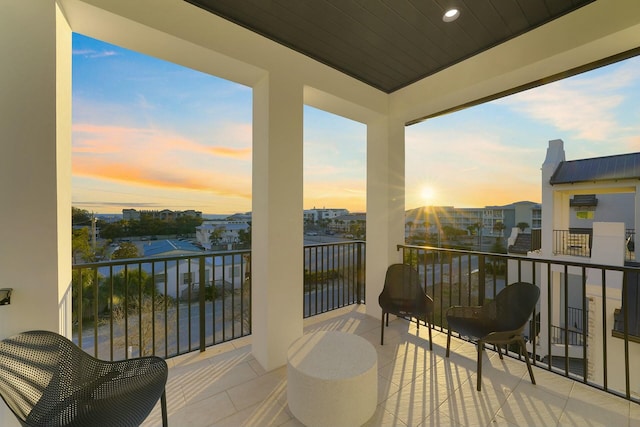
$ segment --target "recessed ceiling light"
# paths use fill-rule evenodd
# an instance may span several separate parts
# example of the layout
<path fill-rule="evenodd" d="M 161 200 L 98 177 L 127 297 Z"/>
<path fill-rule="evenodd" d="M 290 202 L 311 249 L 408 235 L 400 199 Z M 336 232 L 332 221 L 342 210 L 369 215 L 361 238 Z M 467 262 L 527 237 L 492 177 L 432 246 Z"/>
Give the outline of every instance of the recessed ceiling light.
<path fill-rule="evenodd" d="M 455 8 L 450 8 L 452 9 L 447 10 L 443 16 L 443 18 L 442 18 L 444 22 L 450 22 L 454 21 L 460 16 L 460 12 L 459 10 Z"/>

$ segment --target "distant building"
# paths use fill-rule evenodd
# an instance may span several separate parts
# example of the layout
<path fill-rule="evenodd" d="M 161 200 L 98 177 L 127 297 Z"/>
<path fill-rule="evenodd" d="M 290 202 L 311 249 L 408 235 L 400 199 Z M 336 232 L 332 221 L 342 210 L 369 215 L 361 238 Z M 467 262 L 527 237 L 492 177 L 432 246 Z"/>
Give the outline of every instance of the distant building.
<path fill-rule="evenodd" d="M 316 209 L 315 207 L 312 209 L 304 210 L 303 214 L 305 223 L 312 223 L 314 224 L 326 219 L 328 221 L 341 216 L 348 215 L 349 211 L 343 208 L 331 209 L 321 208 L 323 209 Z"/>
<path fill-rule="evenodd" d="M 165 221 L 175 220 L 181 217 L 187 217 L 202 218 L 202 212 L 193 210 L 177 211 L 173 211 L 168 209 L 158 210 L 141 210 L 139 211 L 135 209 L 122 209 L 122 215 L 124 220 L 140 220 L 142 216 L 147 216 L 155 219 L 159 219 Z"/>
<path fill-rule="evenodd" d="M 240 231 L 248 232 L 250 225 L 245 219 L 235 220 L 227 219 L 225 220 L 214 220 L 206 221 L 201 225 L 196 227 L 196 239 L 197 243 L 207 250 L 211 250 L 215 244 L 229 246 L 239 242 Z M 220 234 L 218 238 L 218 242 L 212 242 L 211 237 L 216 230 L 220 230 Z"/>
<path fill-rule="evenodd" d="M 247 223 L 247 224 L 251 224 L 252 220 L 252 212 L 248 212 L 244 213 L 238 213 L 231 215 L 226 218 L 226 220 L 233 221 L 243 221 Z"/>
<path fill-rule="evenodd" d="M 197 258 L 191 258 L 167 263 L 162 261 L 153 263 L 153 270 L 150 263 L 142 264 L 141 268 L 149 274 L 153 274 L 153 279 L 158 293 L 182 300 L 193 300 L 198 298 L 200 286 L 201 269 L 201 260 Z M 243 284 L 249 265 L 240 255 L 224 255 L 226 256 L 204 257 L 204 268 L 202 272 L 205 286 L 223 286 L 227 289 L 239 289 Z"/>
<path fill-rule="evenodd" d="M 511 229 L 521 222 L 529 223 L 529 228 L 541 228 L 541 204 L 529 201 L 520 201 L 501 206 L 487 206 L 480 208 L 456 208 L 452 206 L 427 206 L 407 211 L 405 217 L 405 225 L 408 234 L 416 231 L 434 233 L 446 226 L 462 230 L 467 230 L 479 224 L 481 228 L 477 233 L 486 236 L 497 236 L 502 237 L 509 234 Z M 498 231 L 497 223 L 504 224 L 503 232 Z"/>
<path fill-rule="evenodd" d="M 352 229 L 352 225 L 359 224 L 362 228 L 362 232 L 364 233 L 366 225 L 366 213 L 353 213 L 339 216 L 334 218 L 328 222 L 328 228 L 333 231 L 338 232 L 345 233 L 349 233 Z"/>

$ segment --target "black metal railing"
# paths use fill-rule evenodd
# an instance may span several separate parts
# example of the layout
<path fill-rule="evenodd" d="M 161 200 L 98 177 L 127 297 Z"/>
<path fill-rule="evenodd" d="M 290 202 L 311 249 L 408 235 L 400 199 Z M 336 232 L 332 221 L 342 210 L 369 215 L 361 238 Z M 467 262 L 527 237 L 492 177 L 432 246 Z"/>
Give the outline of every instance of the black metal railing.
<path fill-rule="evenodd" d="M 584 325 L 583 318 L 585 317 L 584 310 L 580 308 L 568 307 L 568 311 L 567 315 L 568 321 L 567 325 L 570 329 L 578 331 L 582 331 L 584 329 Z"/>
<path fill-rule="evenodd" d="M 347 242 L 322 244 L 306 246 L 304 248 L 305 275 L 304 280 L 304 314 L 305 318 L 352 304 L 365 302 L 365 241 L 349 241 Z"/>
<path fill-rule="evenodd" d="M 551 344 L 565 344 L 573 346 L 582 346 L 584 343 L 584 334 L 580 331 L 570 328 L 561 327 L 553 325 L 551 325 L 551 337 L 550 335 Z"/>
<path fill-rule="evenodd" d="M 74 327 L 73 340 L 86 351 L 97 357 L 110 360 L 153 354 L 166 358 L 187 353 L 251 334 L 251 251 L 227 251 L 184 256 L 128 259 L 73 265 L 72 299 Z M 304 318 L 349 305 L 364 302 L 365 243 L 360 240 L 336 243 L 304 246 Z"/>
<path fill-rule="evenodd" d="M 528 347 L 535 364 L 551 371 L 634 401 L 638 401 L 640 378 L 630 361 L 638 356 L 640 348 L 630 337 L 632 319 L 626 310 L 623 314 L 629 327 L 621 333 L 613 334 L 613 314 L 621 305 L 619 290 L 625 273 L 640 271 L 638 267 L 600 265 L 530 257 L 405 245 L 397 245 L 403 253 L 403 260 L 418 269 L 423 287 L 434 300 L 434 321 L 437 329 L 447 332 L 446 311 L 451 305 L 482 305 L 510 283 L 525 281 L 538 285 L 542 292 L 541 298 L 527 330 Z M 561 324 L 583 326 L 582 329 L 553 326 L 553 320 L 559 317 Z M 582 301 L 582 307 L 569 307 L 569 301 Z"/>
<path fill-rule="evenodd" d="M 625 229 L 625 259 L 628 261 L 632 261 L 636 260 L 635 253 L 635 229 Z"/>
<path fill-rule="evenodd" d="M 550 339 L 552 344 L 566 344 L 574 346 L 579 346 L 584 345 L 584 337 L 588 334 L 583 327 L 586 316 L 583 309 L 572 307 L 568 307 L 567 317 L 560 313 L 560 319 L 567 319 L 567 324 L 564 326 L 552 325 Z"/>
<path fill-rule="evenodd" d="M 185 256 L 129 259 L 74 265 L 72 271 L 74 341 L 86 351 L 97 357 L 112 360 L 151 354 L 167 358 L 251 334 L 251 296 L 250 251 L 231 251 Z"/>
<path fill-rule="evenodd" d="M 591 233 L 585 230 L 553 230 L 554 241 L 553 248 L 554 255 L 568 255 L 586 257 L 591 257 Z"/>
<path fill-rule="evenodd" d="M 640 353 L 640 346 L 630 336 L 633 320 L 629 309 L 621 311 L 618 328 L 614 334 L 613 313 L 621 307 L 619 288 L 623 274 L 638 274 L 640 267 L 611 266 L 518 256 L 398 244 L 404 260 L 418 268 L 424 288 L 434 299 L 436 328 L 446 332 L 446 309 L 452 305 L 480 305 L 491 299 L 508 284 L 517 281 L 529 281 L 541 287 L 543 296 L 528 330 L 529 351 L 538 366 L 637 402 L 639 376 L 629 362 Z M 147 354 L 170 357 L 251 334 L 251 279 L 249 250 L 178 257 L 132 259 L 77 265 L 73 266 L 73 292 L 74 340 L 90 353 L 102 358 L 117 359 Z M 304 246 L 304 317 L 365 301 L 365 242 L 351 241 L 342 243 Z M 551 320 L 559 318 L 560 324 L 572 326 L 558 328 Z M 576 301 L 583 301 L 582 306 L 574 307 Z"/>

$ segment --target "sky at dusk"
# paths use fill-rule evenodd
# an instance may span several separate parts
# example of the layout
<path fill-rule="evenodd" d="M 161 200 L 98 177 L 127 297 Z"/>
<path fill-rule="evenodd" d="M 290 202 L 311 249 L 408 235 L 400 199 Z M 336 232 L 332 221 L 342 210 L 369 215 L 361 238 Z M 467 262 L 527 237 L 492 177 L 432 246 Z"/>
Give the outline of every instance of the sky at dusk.
<path fill-rule="evenodd" d="M 73 206 L 98 213 L 121 213 L 123 208 L 150 209 L 199 210 L 206 214 L 228 214 L 251 211 L 252 94 L 250 88 L 76 34 L 73 38 L 73 119 L 72 190 Z M 640 151 L 640 57 L 472 108 L 406 127 L 406 209 L 427 205 L 474 207 L 505 204 L 522 200 L 540 202 L 540 170 L 549 140 L 564 139 L 567 160 Z M 304 208 L 345 208 L 354 213 L 366 210 L 366 125 L 309 107 L 304 108 Z"/>

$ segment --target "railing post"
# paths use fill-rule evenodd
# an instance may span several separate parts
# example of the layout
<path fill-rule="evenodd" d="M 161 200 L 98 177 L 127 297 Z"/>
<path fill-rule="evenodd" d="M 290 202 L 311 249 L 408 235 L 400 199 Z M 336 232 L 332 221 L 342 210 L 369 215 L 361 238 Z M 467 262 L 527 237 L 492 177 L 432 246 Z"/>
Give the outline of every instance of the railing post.
<path fill-rule="evenodd" d="M 485 259 L 485 255 L 479 255 L 478 258 L 478 305 L 483 305 L 485 297 L 486 289 L 486 278 Z"/>
<path fill-rule="evenodd" d="M 357 290 L 357 303 L 360 304 L 363 302 L 362 293 L 362 287 L 363 281 L 362 279 L 364 275 L 362 263 L 362 243 L 358 242 L 357 245 L 357 258 L 356 262 L 357 268 L 356 267 L 357 273 L 357 278 L 356 276 L 357 284 L 356 283 Z"/>
<path fill-rule="evenodd" d="M 205 326 L 206 315 L 205 310 L 205 289 L 206 285 L 205 280 L 205 259 L 203 255 L 199 259 L 199 324 L 200 346 L 200 352 L 204 352 L 206 347 Z M 214 334 L 215 337 L 215 331 Z"/>

